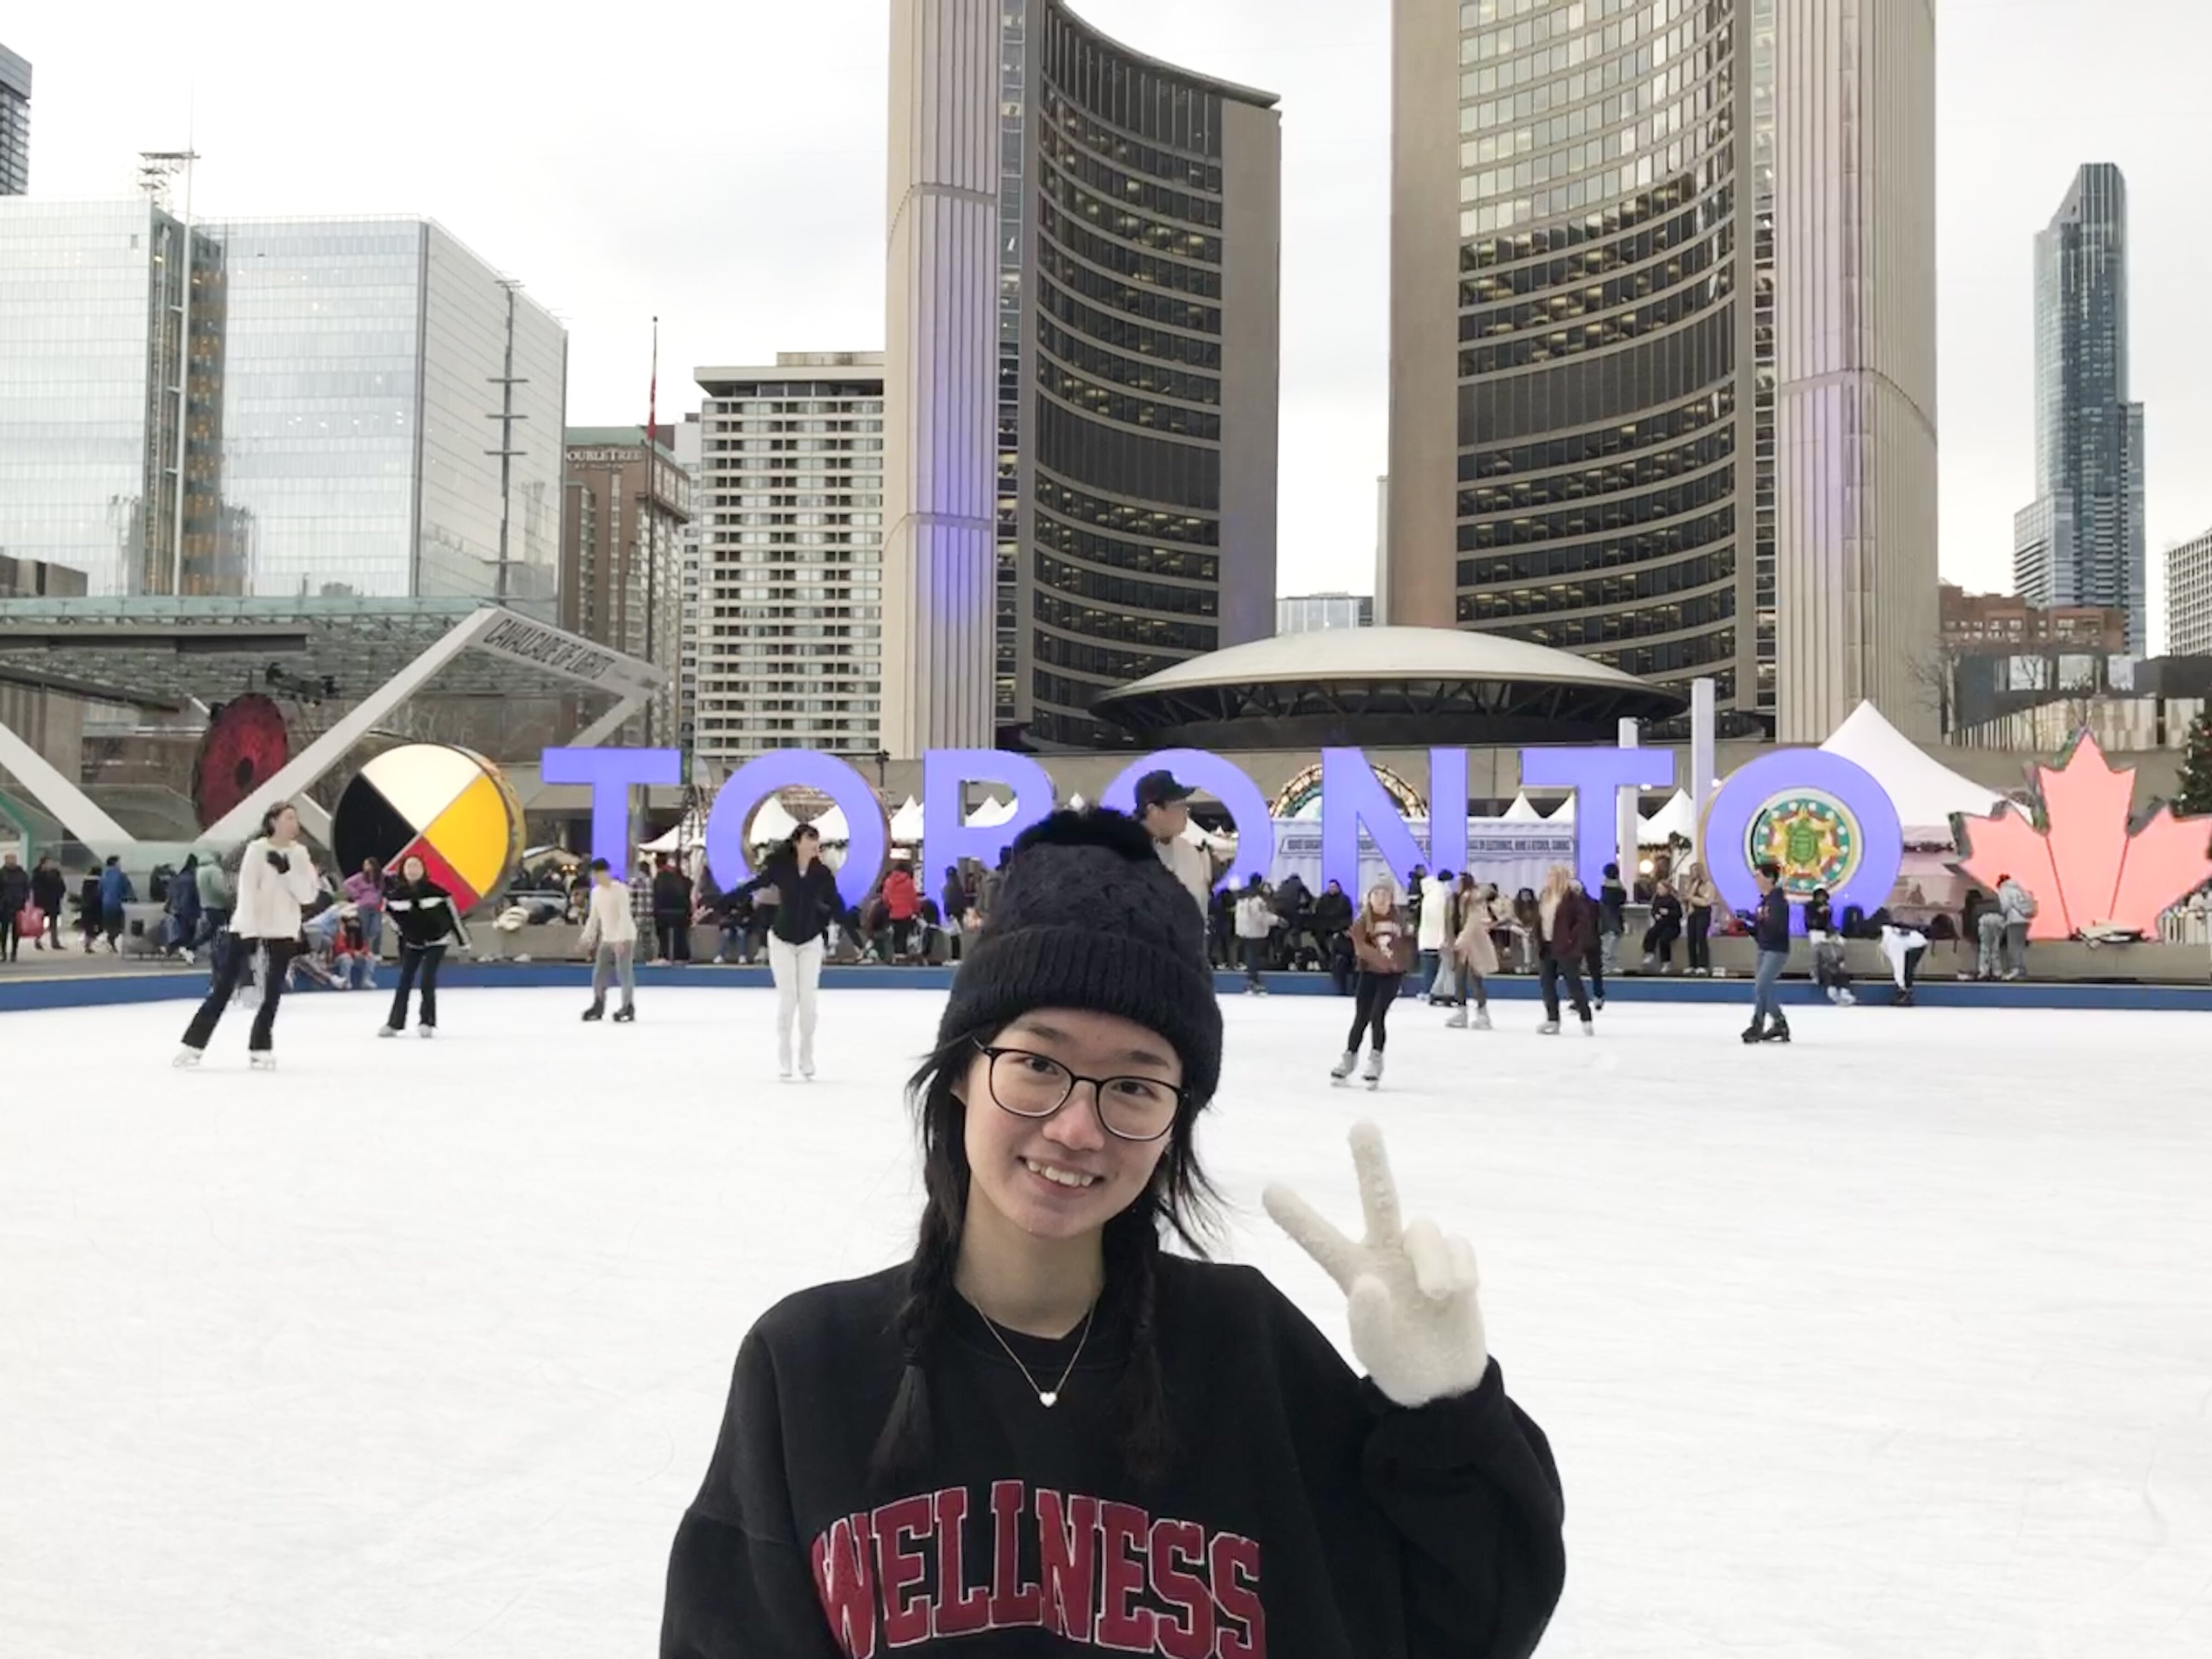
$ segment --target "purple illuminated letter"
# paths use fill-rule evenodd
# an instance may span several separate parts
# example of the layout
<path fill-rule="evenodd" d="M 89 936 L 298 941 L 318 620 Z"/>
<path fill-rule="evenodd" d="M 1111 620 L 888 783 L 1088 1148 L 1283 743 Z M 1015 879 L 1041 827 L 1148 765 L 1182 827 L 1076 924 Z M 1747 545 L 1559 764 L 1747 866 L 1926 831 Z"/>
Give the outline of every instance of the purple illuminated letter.
<path fill-rule="evenodd" d="M 1425 854 L 1403 817 L 1400 806 L 1378 780 L 1362 750 L 1357 748 L 1324 748 L 1322 757 L 1322 880 L 1338 882 L 1357 907 L 1363 900 L 1360 876 L 1360 832 L 1363 823 L 1396 882 L 1402 886 L 1415 866 L 1426 862 Z M 1463 854 L 1465 832 L 1463 794 L 1459 833 Z"/>
<path fill-rule="evenodd" d="M 1608 748 L 1524 748 L 1520 754 L 1522 786 L 1567 787 L 1574 791 L 1577 874 L 1586 892 L 1595 897 L 1604 882 L 1604 866 L 1618 856 L 1616 813 L 1620 787 L 1657 788 L 1673 786 L 1675 775 L 1674 757 L 1671 750 Z M 1624 871 L 1624 880 L 1632 880 L 1634 872 Z"/>
<path fill-rule="evenodd" d="M 994 750 L 933 750 L 925 753 L 923 800 L 926 868 L 956 866 L 963 859 L 975 859 L 987 868 L 994 867 L 1000 854 L 1024 829 L 1050 815 L 1055 794 L 1050 777 L 1039 763 L 1025 756 Z M 993 826 L 967 824 L 963 806 L 965 786 L 972 781 L 1006 786 L 1013 791 L 1013 812 L 1004 823 Z"/>
<path fill-rule="evenodd" d="M 848 907 L 858 907 L 874 887 L 888 850 L 888 826 L 877 794 L 852 767 L 821 751 L 789 750 L 764 753 L 740 767 L 720 789 L 708 816 L 705 840 L 708 867 L 724 888 L 738 886 L 752 873 L 742 838 L 744 822 L 755 804 L 777 788 L 796 786 L 825 793 L 843 811 L 849 827 L 848 850 L 836 874 L 839 894 Z"/>
<path fill-rule="evenodd" d="M 1707 869 L 1725 901 L 1738 912 L 1748 912 L 1759 901 L 1749 859 L 1748 832 L 1767 802 L 1796 792 L 1817 793 L 1843 805 L 1855 820 L 1861 847 L 1854 873 L 1830 898 L 1839 923 L 1844 908 L 1855 903 L 1869 915 L 1886 905 L 1902 867 L 1904 846 L 1900 823 L 1893 803 L 1872 774 L 1840 756 L 1812 748 L 1771 752 L 1750 762 L 1730 776 L 1712 799 L 1702 842 Z M 1802 910 L 1793 903 L 1792 927 L 1802 932 Z"/>
<path fill-rule="evenodd" d="M 1430 868 L 1434 871 L 1465 872 L 1468 855 L 1468 764 L 1466 750 L 1460 749 L 1431 749 L 1430 755 Z"/>
<path fill-rule="evenodd" d="M 681 751 L 672 749 L 548 748 L 542 752 L 540 775 L 546 784 L 588 785 L 592 792 L 592 856 L 606 860 L 618 880 L 627 878 L 630 860 L 629 791 L 634 785 L 672 785 L 682 782 Z"/>
<path fill-rule="evenodd" d="M 1230 762 L 1206 751 L 1184 749 L 1160 751 L 1135 761 L 1114 780 L 1101 797 L 1100 805 L 1133 816 L 1136 783 L 1146 772 L 1168 769 L 1182 783 L 1212 793 L 1230 812 L 1237 833 L 1237 853 L 1223 878 L 1233 877 L 1243 884 L 1256 875 L 1264 881 L 1272 871 L 1274 848 L 1273 823 L 1266 799 L 1249 777 Z"/>

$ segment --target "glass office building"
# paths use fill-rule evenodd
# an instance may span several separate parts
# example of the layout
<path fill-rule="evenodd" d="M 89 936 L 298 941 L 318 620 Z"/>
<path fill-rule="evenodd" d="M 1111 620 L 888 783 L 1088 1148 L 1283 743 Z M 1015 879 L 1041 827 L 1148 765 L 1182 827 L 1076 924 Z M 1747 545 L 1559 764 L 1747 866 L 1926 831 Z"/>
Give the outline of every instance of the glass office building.
<path fill-rule="evenodd" d="M 241 221 L 209 228 L 226 246 L 231 320 L 225 404 L 224 497 L 237 520 L 246 592 L 272 596 L 490 597 L 551 617 L 558 585 L 567 335 L 561 323 L 431 221 L 374 218 L 343 221 Z"/>
<path fill-rule="evenodd" d="M 178 221 L 144 202 L 90 205 L 10 200 L 0 204 L 0 549 L 86 570 L 91 593 L 499 598 L 551 621 L 558 584 L 566 337 L 561 324 L 432 222 L 417 219 L 205 223 L 194 227 L 191 306 L 185 307 Z M 189 331 L 191 376 L 179 397 L 180 331 Z M 176 495 L 180 422 L 185 499 Z"/>
<path fill-rule="evenodd" d="M 0 196 L 20 195 L 27 192 L 29 172 L 29 120 L 33 80 L 31 64 L 0 45 Z"/>
<path fill-rule="evenodd" d="M 89 594 L 103 597 L 220 591 L 213 550 L 217 534 L 223 366 L 222 246 L 214 238 L 193 236 L 192 316 L 186 321 L 183 226 L 175 218 L 142 199 L 89 206 L 0 198 L 0 553 L 82 572 Z M 193 342 L 188 410 L 180 384 L 187 328 Z"/>
<path fill-rule="evenodd" d="M 2108 605 L 2128 611 L 2130 648 L 2148 649 L 2143 410 L 2129 399 L 2126 189 L 2123 174 L 2111 163 L 2081 167 L 2054 218 L 2035 240 L 2036 404 L 2038 497 L 2015 520 L 2015 580 L 2020 595 L 2034 605 Z"/>

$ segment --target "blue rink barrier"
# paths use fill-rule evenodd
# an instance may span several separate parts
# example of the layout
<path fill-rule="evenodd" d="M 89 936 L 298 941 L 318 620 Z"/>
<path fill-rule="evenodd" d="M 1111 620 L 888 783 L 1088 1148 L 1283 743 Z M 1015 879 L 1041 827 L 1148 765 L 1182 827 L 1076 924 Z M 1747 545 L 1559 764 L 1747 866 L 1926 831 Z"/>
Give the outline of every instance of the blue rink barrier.
<path fill-rule="evenodd" d="M 1915 988 L 1920 1006 L 2001 1009 L 2212 1012 L 2212 986 L 2047 981 L 1983 982 L 1923 978 Z M 204 995 L 209 982 L 204 970 L 139 974 L 106 973 L 21 979 L 0 971 L 0 1012 L 195 1000 Z M 441 990 L 483 988 L 589 989 L 589 964 L 569 962 L 516 963 L 450 962 L 439 975 Z M 1617 975 L 1607 981 L 1607 1002 L 1749 1005 L 1753 987 L 1749 976 L 1705 979 Z M 945 993 L 955 972 L 949 967 L 830 966 L 822 970 L 823 988 L 863 988 Z M 762 988 L 773 985 L 768 969 L 698 964 L 688 967 L 638 967 L 641 988 Z M 1270 973 L 1262 981 L 1273 996 L 1335 996 L 1328 975 L 1308 973 Z M 1486 981 L 1492 1001 L 1529 1002 L 1540 1000 L 1539 981 L 1526 975 L 1501 975 Z M 1888 1008 L 1892 981 L 1868 977 L 1855 981 L 1862 1010 Z M 302 988 L 287 996 L 371 998 L 392 988 L 395 969 L 380 968 L 377 988 L 344 993 Z M 1781 982 L 1784 1007 L 1822 1002 L 1808 980 L 1796 978 Z M 1246 981 L 1242 970 L 1216 972 L 1216 991 L 1224 997 L 1243 995 Z"/>

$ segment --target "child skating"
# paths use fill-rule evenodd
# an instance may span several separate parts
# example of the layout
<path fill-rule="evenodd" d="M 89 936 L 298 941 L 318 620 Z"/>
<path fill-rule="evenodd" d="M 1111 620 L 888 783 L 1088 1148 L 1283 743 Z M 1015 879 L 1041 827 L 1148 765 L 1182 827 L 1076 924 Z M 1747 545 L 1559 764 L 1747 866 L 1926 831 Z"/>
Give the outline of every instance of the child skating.
<path fill-rule="evenodd" d="M 1355 994 L 1355 1016 L 1345 1052 L 1330 1076 L 1340 1086 L 1356 1069 L 1362 1043 L 1371 1034 L 1371 1048 L 1363 1079 L 1370 1090 L 1380 1086 L 1387 1036 L 1387 1013 L 1413 962 L 1413 938 L 1407 922 L 1397 907 L 1395 891 L 1388 883 L 1378 883 L 1370 890 L 1349 933 L 1358 967 Z"/>
<path fill-rule="evenodd" d="M 1510 914 L 1495 884 L 1487 884 L 1471 895 L 1463 908 L 1460 929 L 1450 947 L 1462 980 L 1463 1000 L 1445 1023 L 1448 1029 L 1470 1029 L 1469 1001 L 1473 1002 L 1472 1029 L 1488 1031 L 1492 1027 L 1486 997 L 1486 978 L 1500 970 L 1492 928 L 1510 923 Z"/>

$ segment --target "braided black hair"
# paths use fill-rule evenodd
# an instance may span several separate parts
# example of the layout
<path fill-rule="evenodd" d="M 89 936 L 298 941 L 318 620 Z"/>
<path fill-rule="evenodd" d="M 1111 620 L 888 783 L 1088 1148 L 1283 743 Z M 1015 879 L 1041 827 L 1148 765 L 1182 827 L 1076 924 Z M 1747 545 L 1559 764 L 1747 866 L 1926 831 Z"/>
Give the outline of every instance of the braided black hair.
<path fill-rule="evenodd" d="M 927 1369 L 951 1316 L 954 1281 L 971 1176 L 964 1146 L 966 1106 L 953 1094 L 980 1042 L 996 1036 L 995 1029 L 950 1034 L 915 1073 L 908 1086 L 921 1142 L 926 1203 L 894 1326 L 904 1363 L 899 1386 L 872 1455 L 872 1479 L 888 1494 L 915 1472 L 933 1443 Z M 1122 1293 L 1130 1354 L 1115 1395 L 1125 1464 L 1139 1481 L 1152 1482 L 1164 1474 L 1173 1448 L 1157 1346 L 1157 1267 L 1164 1233 L 1171 1231 L 1192 1254 L 1204 1258 L 1218 1229 L 1218 1195 L 1196 1159 L 1193 1133 L 1200 1102 L 1193 1101 L 1179 1115 L 1147 1189 L 1104 1227 L 1102 1249 L 1107 1284 Z"/>

